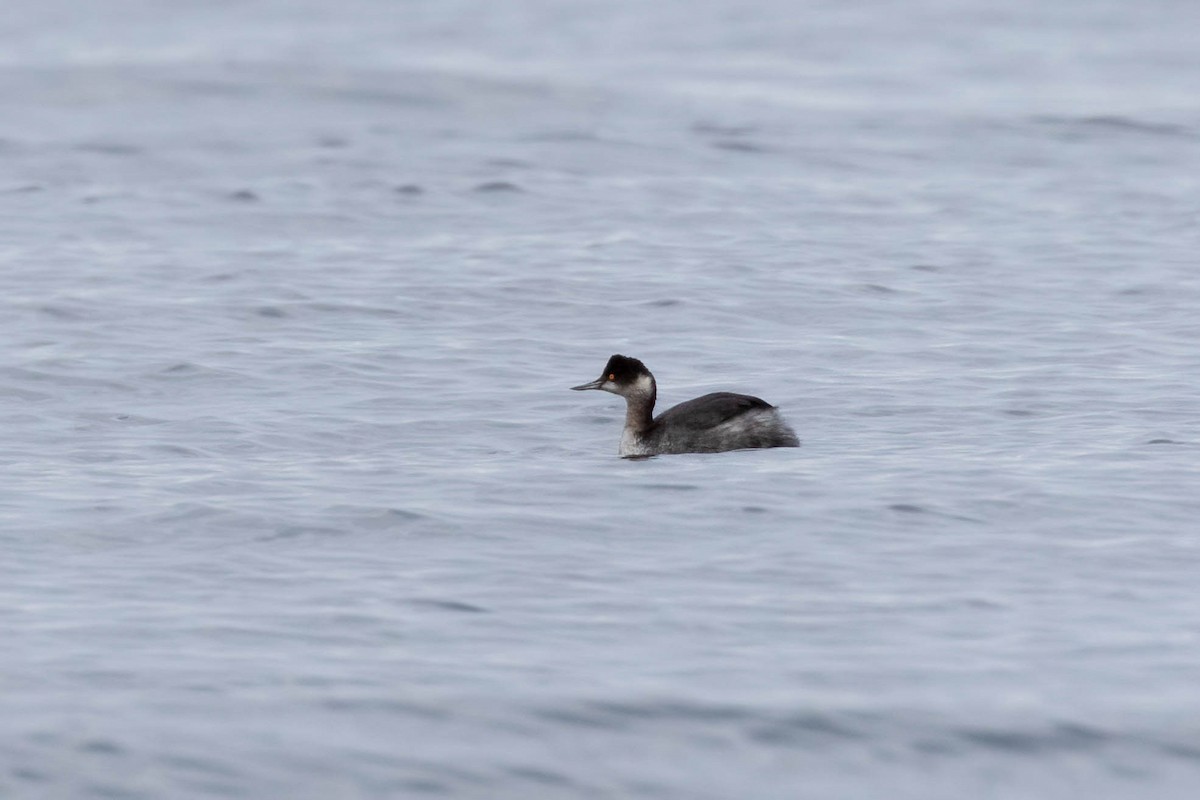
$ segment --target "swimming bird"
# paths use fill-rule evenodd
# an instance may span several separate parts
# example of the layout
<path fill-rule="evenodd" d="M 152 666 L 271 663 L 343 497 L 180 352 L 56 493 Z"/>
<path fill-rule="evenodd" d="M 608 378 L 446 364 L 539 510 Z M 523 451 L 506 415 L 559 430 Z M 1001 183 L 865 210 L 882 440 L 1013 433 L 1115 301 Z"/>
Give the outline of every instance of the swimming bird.
<path fill-rule="evenodd" d="M 775 407 L 757 397 L 725 392 L 711 393 L 677 405 L 653 418 L 653 410 L 656 399 L 656 381 L 642 361 L 615 353 L 609 359 L 599 379 L 571 388 L 575 390 L 603 390 L 622 396 L 627 404 L 625 424 L 619 447 L 619 456 L 628 457 L 699 452 L 706 453 L 748 448 L 797 447 L 800 443 L 795 433 L 784 421 Z"/>

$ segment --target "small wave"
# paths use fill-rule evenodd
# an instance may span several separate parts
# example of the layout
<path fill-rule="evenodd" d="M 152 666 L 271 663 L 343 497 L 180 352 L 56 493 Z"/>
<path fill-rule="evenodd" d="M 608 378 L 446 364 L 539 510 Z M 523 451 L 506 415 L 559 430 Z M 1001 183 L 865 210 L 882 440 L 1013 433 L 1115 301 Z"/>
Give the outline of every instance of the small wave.
<path fill-rule="evenodd" d="M 110 756 L 120 756 L 126 751 L 117 742 L 106 739 L 89 739 L 79 744 L 77 748 L 80 752 L 91 755 Z"/>
<path fill-rule="evenodd" d="M 562 773 L 538 767 L 515 766 L 505 770 L 509 776 L 545 786 L 567 787 L 576 786 L 575 782 Z"/>
<path fill-rule="evenodd" d="M 384 711 L 394 714 L 400 714 L 426 720 L 444 720 L 453 717 L 452 712 L 446 708 L 422 704 L 393 697 L 371 696 L 331 697 L 320 702 L 321 706 L 330 710 L 342 712 L 377 712 Z M 325 682 L 314 683 L 310 680 L 301 680 L 300 684 L 329 688 L 329 684 Z"/>
<path fill-rule="evenodd" d="M 0 375 L 8 376 L 14 380 L 41 385 L 45 384 L 102 390 L 112 390 L 124 392 L 133 392 L 133 387 L 121 382 L 106 379 L 92 378 L 71 374 L 54 373 L 20 367 L 14 367 L 0 370 Z M 19 393 L 26 390 L 15 387 L 9 387 L 8 392 L 13 393 Z"/>
<path fill-rule="evenodd" d="M 951 732 L 951 738 L 985 749 L 1027 754 L 1044 753 L 1051 751 L 1077 751 L 1091 749 L 1106 743 L 1112 738 L 1100 729 L 1080 724 L 1058 724 L 1043 728 L 964 728 Z"/>
<path fill-rule="evenodd" d="M 53 777 L 48 773 L 34 768 L 18 766 L 12 769 L 11 774 L 15 780 L 28 783 L 45 783 L 51 781 Z"/>
<path fill-rule="evenodd" d="M 167 456 L 187 458 L 200 458 L 206 455 L 201 451 L 175 444 L 158 444 L 150 446 L 149 451 L 162 455 Z"/>
<path fill-rule="evenodd" d="M 533 164 L 523 160 L 511 158 L 493 158 L 485 161 L 485 164 L 490 167 L 509 169 L 529 169 L 533 168 Z"/>
<path fill-rule="evenodd" d="M 474 191 L 482 193 L 500 193 L 509 192 L 518 193 L 524 191 L 521 187 L 514 183 L 507 181 L 488 181 L 475 186 Z"/>
<path fill-rule="evenodd" d="M 602 141 L 601 137 L 593 131 L 587 130 L 568 130 L 546 131 L 524 137 L 525 141 L 544 142 L 578 143 L 587 142 L 598 142 Z"/>
<path fill-rule="evenodd" d="M 106 155 L 125 156 L 137 155 L 143 152 L 142 148 L 131 144 L 120 142 L 99 141 L 81 143 L 75 147 L 76 151 Z"/>
<path fill-rule="evenodd" d="M 76 309 L 61 305 L 46 304 L 41 306 L 37 309 L 40 314 L 61 321 L 80 321 L 86 319 L 87 315 Z"/>
<path fill-rule="evenodd" d="M 148 379 L 164 381 L 186 381 L 209 380 L 213 379 L 231 381 L 241 380 L 240 374 L 232 370 L 211 368 L 205 365 L 193 362 L 176 362 L 144 375 Z"/>
<path fill-rule="evenodd" d="M 705 121 L 695 123 L 692 127 L 693 132 L 703 135 L 713 135 L 727 137 L 740 137 L 755 133 L 759 129 L 754 125 L 724 124 Z"/>
<path fill-rule="evenodd" d="M 409 604 L 415 606 L 462 613 L 488 613 L 486 608 L 462 601 L 421 598 L 408 600 Z"/>
<path fill-rule="evenodd" d="M 175 504 L 165 511 L 144 518 L 145 522 L 152 526 L 161 526 L 194 521 L 220 515 L 224 512 L 210 503 L 189 501 Z"/>
<path fill-rule="evenodd" d="M 427 515 L 404 509 L 391 508 L 371 517 L 371 521 L 377 526 L 382 527 L 392 527 L 398 524 L 405 524 L 427 520 Z"/>
<path fill-rule="evenodd" d="M 326 538 L 346 536 L 350 531 L 324 525 L 302 524 L 285 524 L 278 526 L 271 532 L 256 538 L 256 541 L 265 542 L 301 538 Z"/>
<path fill-rule="evenodd" d="M 738 139 L 723 139 L 712 142 L 712 148 L 733 152 L 758 154 L 769 152 L 769 148 L 756 143 Z"/>
<path fill-rule="evenodd" d="M 34 391 L 12 386 L 0 386 L 0 397 L 8 397 L 30 403 L 35 402 L 42 402 L 51 399 L 52 395 L 47 393 Z"/>
<path fill-rule="evenodd" d="M 534 711 L 539 718 L 575 727 L 635 732 L 644 727 L 648 735 L 663 736 L 673 729 L 688 736 L 740 735 L 746 740 L 771 747 L 819 749 L 859 747 L 872 752 L 910 753 L 924 757 L 962 758 L 972 753 L 1031 758 L 1091 756 L 1105 760 L 1123 755 L 1161 757 L 1200 763 L 1200 747 L 1192 730 L 1118 730 L 1083 721 L 1055 720 L 986 723 L 964 726 L 961 721 L 919 711 L 895 711 L 800 709 L 782 712 L 755 706 L 671 700 L 652 700 L 644 702 L 597 701 Z"/>
<path fill-rule="evenodd" d="M 1102 134 L 1107 132 L 1120 133 L 1143 134 L 1164 137 L 1187 138 L 1196 138 L 1196 132 L 1187 126 L 1171 123 L 1145 121 L 1117 115 L 1096 115 L 1076 117 L 1049 115 L 1042 115 L 1031 118 L 1037 124 L 1055 127 L 1079 134 L 1095 133 Z"/>
<path fill-rule="evenodd" d="M 966 522 L 978 523 L 982 521 L 977 518 L 938 510 L 917 504 L 901 502 L 902 503 L 894 503 L 887 506 L 888 510 L 901 514 L 914 515 L 927 515 Z"/>
<path fill-rule="evenodd" d="M 395 309 L 357 304 L 345 303 L 314 302 L 295 304 L 294 308 L 313 311 L 325 314 L 347 314 L 372 317 L 393 318 L 400 316 L 400 312 Z"/>

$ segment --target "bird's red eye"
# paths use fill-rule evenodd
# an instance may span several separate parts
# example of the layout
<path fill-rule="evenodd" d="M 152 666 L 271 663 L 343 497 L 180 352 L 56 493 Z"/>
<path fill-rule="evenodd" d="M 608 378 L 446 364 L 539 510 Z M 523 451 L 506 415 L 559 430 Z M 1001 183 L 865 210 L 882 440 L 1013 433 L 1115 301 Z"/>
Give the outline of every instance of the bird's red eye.
<path fill-rule="evenodd" d="M 608 380 L 612 381 L 615 380 L 615 373 L 610 373 L 608 376 Z"/>

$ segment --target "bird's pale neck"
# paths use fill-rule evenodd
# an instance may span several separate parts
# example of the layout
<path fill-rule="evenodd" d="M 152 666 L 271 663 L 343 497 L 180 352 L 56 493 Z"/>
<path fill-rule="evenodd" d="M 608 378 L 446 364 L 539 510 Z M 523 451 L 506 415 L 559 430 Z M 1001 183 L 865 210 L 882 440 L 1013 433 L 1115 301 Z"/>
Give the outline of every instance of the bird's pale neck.
<path fill-rule="evenodd" d="M 623 394 L 627 402 L 627 409 L 625 426 L 627 430 L 639 432 L 647 430 L 651 425 L 653 417 L 653 410 L 656 400 L 656 384 L 654 378 L 649 375 L 643 375 Z"/>

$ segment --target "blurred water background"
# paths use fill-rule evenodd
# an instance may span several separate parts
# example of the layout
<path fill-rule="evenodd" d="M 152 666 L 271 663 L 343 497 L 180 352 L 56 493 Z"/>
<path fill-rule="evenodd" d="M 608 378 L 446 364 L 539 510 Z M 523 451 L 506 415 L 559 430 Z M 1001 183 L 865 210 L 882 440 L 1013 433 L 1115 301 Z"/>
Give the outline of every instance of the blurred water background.
<path fill-rule="evenodd" d="M 1113 798 L 1194 798 L 1200 783 L 1200 421 L 1200 6 L 1192 2 L 838 2 L 233 0 L 8 1 L 0 15 L 0 720 L 0 796 L 7 798 Z M 615 456 L 623 408 L 618 398 L 565 390 L 596 375 L 614 351 L 640 357 L 656 372 L 664 405 L 717 389 L 755 393 L 780 406 L 805 442 L 801 449 L 623 461 Z"/>

